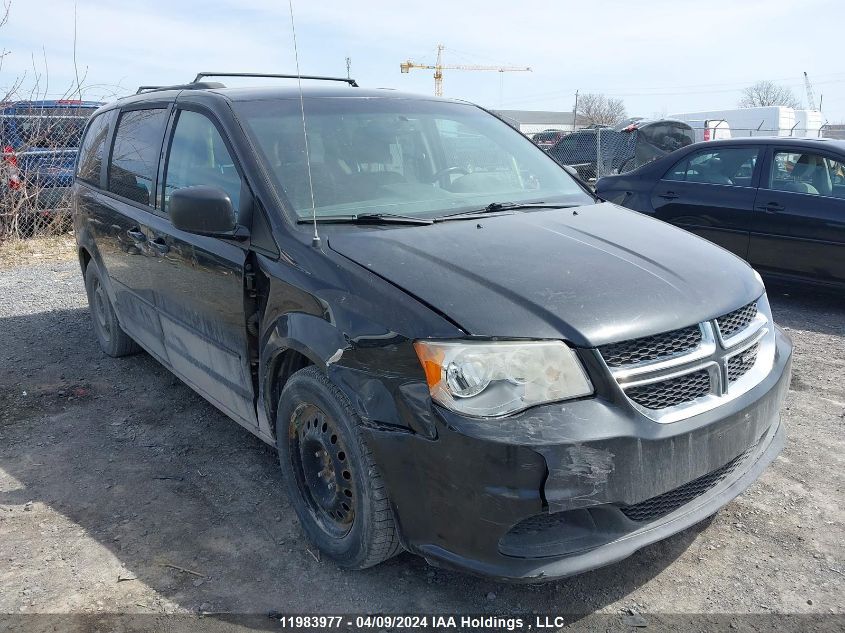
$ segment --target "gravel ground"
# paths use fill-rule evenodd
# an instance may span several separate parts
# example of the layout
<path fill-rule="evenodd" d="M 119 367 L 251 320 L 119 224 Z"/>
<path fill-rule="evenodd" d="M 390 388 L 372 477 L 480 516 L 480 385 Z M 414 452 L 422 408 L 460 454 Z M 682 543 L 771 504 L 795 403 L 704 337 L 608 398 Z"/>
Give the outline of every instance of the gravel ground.
<path fill-rule="evenodd" d="M 0 273 L 0 613 L 88 613 L 307 612 L 604 613 L 621 617 L 634 611 L 658 618 L 660 613 L 844 613 L 845 604 L 845 514 L 843 496 L 845 441 L 845 304 L 838 296 L 770 289 L 776 320 L 786 328 L 796 343 L 793 384 L 783 413 L 789 436 L 787 448 L 755 485 L 712 519 L 642 551 L 620 564 L 559 582 L 535 586 L 511 586 L 428 567 L 422 559 L 404 554 L 373 569 L 349 574 L 317 558 L 308 549 L 281 486 L 275 452 L 222 415 L 145 354 L 117 360 L 104 356 L 95 344 L 77 262 L 71 260 L 42 262 L 28 256 Z"/>

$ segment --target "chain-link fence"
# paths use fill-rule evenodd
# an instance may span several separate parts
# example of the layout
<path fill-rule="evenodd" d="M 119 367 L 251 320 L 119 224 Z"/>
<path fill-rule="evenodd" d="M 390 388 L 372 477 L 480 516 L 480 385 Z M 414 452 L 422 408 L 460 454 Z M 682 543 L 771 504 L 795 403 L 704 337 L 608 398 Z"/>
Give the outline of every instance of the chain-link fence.
<path fill-rule="evenodd" d="M 751 128 L 733 128 L 713 126 L 701 129 L 669 120 L 640 124 L 620 125 L 614 128 L 596 126 L 569 132 L 556 132 L 557 136 L 553 143 L 548 142 L 549 133 L 534 135 L 533 140 L 561 164 L 573 168 L 581 179 L 592 184 L 603 176 L 627 172 L 697 141 L 764 136 L 797 137 L 816 138 L 822 136 L 822 130 L 808 130 L 795 127 L 791 129 Z"/>
<path fill-rule="evenodd" d="M 646 141 L 644 133 L 638 130 L 619 130 L 607 127 L 594 127 L 575 131 L 567 134 L 548 150 L 549 154 L 560 163 L 571 167 L 577 171 L 579 177 L 586 182 L 592 183 L 603 176 L 625 172 L 668 152 L 683 146 L 683 141 L 669 137 L 662 140 L 660 144 L 667 149 L 661 149 Z"/>
<path fill-rule="evenodd" d="M 780 129 L 759 127 L 760 128 L 748 128 L 732 127 L 722 136 L 716 136 L 713 138 L 735 138 L 758 137 L 779 137 L 808 138 L 812 139 L 825 137 L 823 125 L 820 129 L 792 128 L 784 128 Z"/>
<path fill-rule="evenodd" d="M 70 229 L 71 221 L 69 192 L 72 184 L 76 154 L 88 115 L 75 113 L 73 109 L 53 111 L 7 106 L 4 114 L 0 114 L 0 147 L 2 151 L 0 158 L 0 237 L 27 237 L 40 234 L 53 234 Z"/>

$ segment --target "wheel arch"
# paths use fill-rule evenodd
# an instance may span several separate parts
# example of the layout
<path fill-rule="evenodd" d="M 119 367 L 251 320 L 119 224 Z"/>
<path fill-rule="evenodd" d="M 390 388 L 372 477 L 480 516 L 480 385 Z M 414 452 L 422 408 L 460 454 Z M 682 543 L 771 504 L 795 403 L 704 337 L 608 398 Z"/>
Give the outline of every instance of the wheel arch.
<path fill-rule="evenodd" d="M 313 365 L 325 372 L 348 346 L 348 342 L 335 326 L 318 316 L 304 313 L 289 313 L 282 316 L 271 325 L 263 328 L 259 367 L 259 403 L 260 425 L 266 433 L 275 438 L 275 417 L 281 392 L 291 375 L 302 368 Z"/>
<path fill-rule="evenodd" d="M 116 296 L 112 282 L 98 251 L 93 243 L 79 242 L 77 248 L 77 254 L 83 278 L 84 278 L 88 268 L 93 261 L 100 275 L 100 281 L 114 305 L 116 302 Z M 120 316 L 118 312 L 118 318 L 120 321 Z"/>
<path fill-rule="evenodd" d="M 84 277 L 88 265 L 92 257 L 90 253 L 86 247 L 82 246 L 78 248 L 78 256 L 81 269 Z"/>

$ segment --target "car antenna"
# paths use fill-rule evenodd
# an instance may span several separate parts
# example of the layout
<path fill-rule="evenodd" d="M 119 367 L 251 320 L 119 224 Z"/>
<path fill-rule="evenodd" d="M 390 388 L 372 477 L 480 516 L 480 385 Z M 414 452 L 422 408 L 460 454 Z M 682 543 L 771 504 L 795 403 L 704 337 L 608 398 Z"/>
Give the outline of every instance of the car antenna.
<path fill-rule="evenodd" d="M 310 194 L 313 226 L 314 233 L 312 239 L 312 247 L 316 248 L 320 248 L 321 242 L 318 232 L 315 203 L 312 175 L 305 114 L 304 109 L 304 103 L 299 62 L 292 0 L 288 0 L 290 13 L 296 71 L 298 86 L 305 151 Z"/>

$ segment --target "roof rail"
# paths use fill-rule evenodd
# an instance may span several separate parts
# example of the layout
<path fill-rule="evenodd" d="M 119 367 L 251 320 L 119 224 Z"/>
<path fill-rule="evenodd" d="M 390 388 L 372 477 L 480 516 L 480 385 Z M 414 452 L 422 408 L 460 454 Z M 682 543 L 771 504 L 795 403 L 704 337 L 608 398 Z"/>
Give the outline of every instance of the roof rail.
<path fill-rule="evenodd" d="M 284 74 L 252 73 L 224 72 L 199 72 L 194 79 L 195 83 L 206 77 L 243 77 L 266 78 L 299 79 L 329 81 L 348 83 L 351 87 L 360 87 L 355 79 L 350 78 L 319 76 L 306 75 Z"/>
<path fill-rule="evenodd" d="M 157 85 L 147 85 L 139 86 L 135 94 L 139 94 L 148 92 L 164 90 L 216 89 L 225 88 L 224 84 L 217 82 L 201 82 L 197 81 L 188 84 L 170 85 L 159 86 Z"/>

